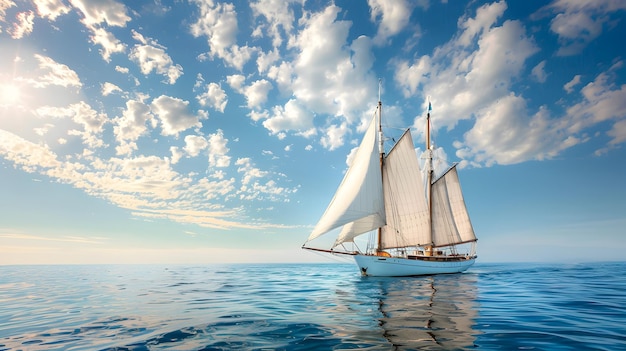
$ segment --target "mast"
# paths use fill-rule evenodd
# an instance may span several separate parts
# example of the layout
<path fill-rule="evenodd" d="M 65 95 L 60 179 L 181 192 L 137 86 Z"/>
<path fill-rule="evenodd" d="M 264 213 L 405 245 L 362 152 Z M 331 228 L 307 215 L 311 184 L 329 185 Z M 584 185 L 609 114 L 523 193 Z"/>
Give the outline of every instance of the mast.
<path fill-rule="evenodd" d="M 432 109 L 431 104 L 428 98 L 428 104 L 426 125 L 426 135 L 427 175 L 427 195 L 428 201 L 429 223 L 430 239 L 431 243 L 426 247 L 426 256 L 432 256 L 433 252 L 432 224 L 433 223 L 432 214 L 432 182 L 433 174 L 432 153 L 430 139 L 430 112 Z"/>
<path fill-rule="evenodd" d="M 384 153 L 384 144 L 382 128 L 382 110 L 381 93 L 382 81 L 383 80 L 379 79 L 379 89 L 378 112 L 378 122 L 379 144 L 379 156 L 380 164 L 381 180 L 382 178 L 383 171 Z M 382 227 L 379 227 L 377 231 L 377 238 L 376 251 L 377 253 L 381 252 L 382 242 Z"/>

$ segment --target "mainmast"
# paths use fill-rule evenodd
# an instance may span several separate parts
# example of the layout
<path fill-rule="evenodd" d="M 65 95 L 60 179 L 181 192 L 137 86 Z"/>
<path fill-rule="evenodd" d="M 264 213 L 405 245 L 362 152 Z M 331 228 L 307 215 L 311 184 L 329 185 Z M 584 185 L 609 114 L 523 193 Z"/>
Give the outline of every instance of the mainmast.
<path fill-rule="evenodd" d="M 382 128 L 382 110 L 381 93 L 382 81 L 383 80 L 379 79 L 379 89 L 378 112 L 378 120 L 379 154 L 380 164 L 381 180 L 382 178 L 383 171 L 384 153 L 384 142 Z M 382 243 L 382 229 L 380 226 L 377 231 L 377 240 L 376 251 L 377 253 L 381 251 Z"/>
<path fill-rule="evenodd" d="M 432 109 L 430 100 L 428 98 L 428 105 L 426 125 L 426 146 L 427 180 L 427 193 L 428 203 L 429 223 L 430 239 L 431 243 L 426 247 L 426 256 L 432 256 L 433 250 L 432 225 L 433 221 L 432 216 L 432 185 L 433 171 L 432 154 L 430 138 L 430 112 Z"/>

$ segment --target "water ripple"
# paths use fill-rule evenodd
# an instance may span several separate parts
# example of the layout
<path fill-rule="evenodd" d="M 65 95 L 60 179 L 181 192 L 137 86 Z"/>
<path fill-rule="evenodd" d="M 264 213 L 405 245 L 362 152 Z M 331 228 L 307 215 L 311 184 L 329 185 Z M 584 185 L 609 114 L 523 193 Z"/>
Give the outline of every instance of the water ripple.
<path fill-rule="evenodd" d="M 505 265 L 479 264 L 465 274 L 403 278 L 361 278 L 353 265 L 321 264 L 317 265 L 139 266 L 0 266 L 0 351 L 17 350 L 317 350 L 321 349 L 408 350 L 509 350 L 513 349 L 554 350 L 626 350 L 626 263 L 600 263 L 581 265 Z"/>

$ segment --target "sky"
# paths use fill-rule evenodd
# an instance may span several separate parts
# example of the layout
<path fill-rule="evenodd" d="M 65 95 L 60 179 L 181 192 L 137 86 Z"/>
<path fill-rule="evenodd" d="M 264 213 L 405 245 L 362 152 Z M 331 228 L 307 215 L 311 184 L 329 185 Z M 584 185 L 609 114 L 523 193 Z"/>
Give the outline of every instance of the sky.
<path fill-rule="evenodd" d="M 300 249 L 332 197 L 381 97 L 385 135 L 390 141 L 411 126 L 416 146 L 423 149 L 427 100 L 432 102 L 433 141 L 441 164 L 459 163 L 459 175 L 478 242 L 478 262 L 565 262 L 623 260 L 626 256 L 626 49 L 622 43 L 626 27 L 626 2 L 619 0 L 494 1 L 273 0 L 239 1 L 188 0 L 117 1 L 113 0 L 0 0 L 0 264 L 328 262 L 329 258 Z"/>

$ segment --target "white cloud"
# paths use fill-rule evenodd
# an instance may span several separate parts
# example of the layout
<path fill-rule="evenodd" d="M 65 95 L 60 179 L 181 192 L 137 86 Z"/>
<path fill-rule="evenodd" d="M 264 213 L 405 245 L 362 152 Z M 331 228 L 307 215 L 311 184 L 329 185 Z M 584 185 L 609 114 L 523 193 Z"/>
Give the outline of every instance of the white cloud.
<path fill-rule="evenodd" d="M 615 85 L 616 76 L 615 71 L 622 67 L 622 61 L 619 61 L 606 72 L 599 74 L 594 81 L 587 84 L 580 91 L 582 99 L 579 103 L 571 106 L 567 109 L 567 116 L 568 130 L 572 133 L 577 133 L 597 124 L 607 121 L 612 120 L 620 121 L 626 118 L 626 85 L 618 86 Z M 614 138 L 611 144 L 616 144 L 621 138 L 618 132 L 620 130 L 618 126 L 615 132 L 612 132 Z"/>
<path fill-rule="evenodd" d="M 94 44 L 103 46 L 100 52 L 103 58 L 106 62 L 110 62 L 110 57 L 111 53 L 125 52 L 125 45 L 115 38 L 113 34 L 105 30 L 102 26 L 115 27 L 125 27 L 127 22 L 131 20 L 127 13 L 127 9 L 125 5 L 114 0 L 70 0 L 71 4 L 82 12 L 83 16 L 81 22 L 90 30 L 92 34 L 90 39 Z"/>
<path fill-rule="evenodd" d="M 99 137 L 104 125 L 108 120 L 106 114 L 97 112 L 91 108 L 91 106 L 81 100 L 79 103 L 71 104 L 68 109 L 73 121 L 84 127 L 82 131 L 78 130 L 70 131 L 69 134 L 81 136 L 85 144 L 93 148 L 102 146 L 104 144 L 103 140 Z"/>
<path fill-rule="evenodd" d="M 375 96 L 376 80 L 370 70 L 373 64 L 370 39 L 364 36 L 357 38 L 350 46 L 347 42 L 348 35 L 351 23 L 347 21 L 336 21 L 340 9 L 334 5 L 330 5 L 321 12 L 310 14 L 300 20 L 304 28 L 291 44 L 300 50 L 293 69 L 293 94 L 303 106 L 316 113 L 343 116 L 352 120 L 355 116 L 355 112 L 371 107 L 371 97 Z"/>
<path fill-rule="evenodd" d="M 216 133 L 210 135 L 208 139 L 209 165 L 212 167 L 222 168 L 230 166 L 230 158 L 227 154 L 229 150 L 227 147 L 228 139 L 225 138 L 222 130 L 217 130 Z"/>
<path fill-rule="evenodd" d="M 267 96 L 273 85 L 268 81 L 264 79 L 258 80 L 245 87 L 245 77 L 242 75 L 229 75 L 227 79 L 228 84 L 236 91 L 246 97 L 248 107 L 252 109 L 259 108 L 267 101 Z"/>
<path fill-rule="evenodd" d="M 104 142 L 100 137 L 103 127 L 108 121 L 107 115 L 96 111 L 88 104 L 83 101 L 76 102 L 66 107 L 41 106 L 35 110 L 35 115 L 42 118 L 46 117 L 55 118 L 69 118 L 75 123 L 79 125 L 82 129 L 69 129 L 68 135 L 80 136 L 85 144 L 92 148 L 103 146 Z"/>
<path fill-rule="evenodd" d="M 201 151 L 205 150 L 209 144 L 205 138 L 199 135 L 188 135 L 184 137 L 185 145 L 184 149 L 189 156 L 194 157 L 199 155 Z"/>
<path fill-rule="evenodd" d="M 568 0 L 555 0 L 532 15 L 531 18 L 538 19 L 556 14 L 551 21 L 550 29 L 558 35 L 559 42 L 561 45 L 556 54 L 560 56 L 565 56 L 574 55 L 580 53 L 587 45 L 601 34 L 605 25 L 610 25 L 612 13 L 626 10 L 626 2 L 609 0 L 588 1 Z M 619 21 L 620 15 L 615 16 Z"/>
<path fill-rule="evenodd" d="M 340 125 L 331 125 L 325 129 L 325 135 L 321 139 L 321 145 L 330 150 L 333 150 L 343 145 L 344 143 L 344 139 L 345 135 L 349 133 L 349 129 L 345 123 Z"/>
<path fill-rule="evenodd" d="M 195 0 L 194 2 L 199 6 L 200 13 L 197 22 L 191 24 L 190 29 L 191 33 L 196 37 L 205 36 L 208 38 L 209 54 L 212 58 L 216 56 L 224 60 L 228 65 L 241 70 L 243 66 L 250 58 L 255 49 L 245 46 L 238 46 L 236 43 L 236 37 L 238 30 L 237 14 L 233 4 L 229 3 L 218 3 Z"/>
<path fill-rule="evenodd" d="M 253 164 L 250 158 L 239 158 L 235 163 L 238 167 L 237 171 L 242 174 L 241 187 L 236 191 L 239 199 L 248 201 L 255 200 L 288 201 L 287 195 L 297 192 L 298 187 L 292 188 L 279 187 L 275 180 L 261 181 L 266 178 L 272 175 L 271 173 L 260 169 Z"/>
<path fill-rule="evenodd" d="M 538 82 L 543 83 L 546 81 L 547 77 L 547 73 L 545 72 L 545 68 L 546 60 L 543 60 L 533 68 L 531 72 L 533 77 L 538 81 Z"/>
<path fill-rule="evenodd" d="M 184 156 L 184 152 L 180 151 L 179 147 L 173 146 L 171 148 L 170 146 L 171 160 L 171 164 L 177 164 L 180 159 Z"/>
<path fill-rule="evenodd" d="M 275 48 L 271 51 L 266 53 L 261 51 L 258 56 L 257 61 L 257 68 L 259 73 L 264 73 L 270 68 L 272 64 L 280 59 L 280 53 L 278 49 Z"/>
<path fill-rule="evenodd" d="M 36 54 L 34 56 L 39 62 L 39 68 L 47 73 L 32 81 L 34 87 L 41 88 L 51 85 L 64 86 L 62 87 L 74 86 L 81 87 L 82 84 L 77 74 L 66 65 L 58 63 L 49 57 Z"/>
<path fill-rule="evenodd" d="M 370 20 L 375 23 L 379 23 L 378 31 L 373 41 L 377 44 L 383 44 L 392 36 L 403 30 L 409 23 L 410 17 L 413 11 L 414 6 L 419 5 L 427 9 L 428 4 L 428 0 L 422 0 L 417 4 L 414 0 L 410 1 L 404 0 L 389 1 L 381 0 L 367 0 L 370 7 Z"/>
<path fill-rule="evenodd" d="M 34 14 L 31 10 L 27 12 L 21 12 L 17 14 L 16 18 L 17 22 L 15 22 L 11 31 L 11 37 L 14 39 L 20 39 L 25 36 L 29 35 L 32 32 L 34 23 Z"/>
<path fill-rule="evenodd" d="M 236 160 L 235 165 L 239 166 L 238 171 L 244 174 L 242 178 L 241 183 L 245 186 L 249 184 L 256 178 L 261 178 L 266 176 L 269 173 L 254 166 L 250 158 L 240 158 Z"/>
<path fill-rule="evenodd" d="M 417 58 L 414 64 L 399 60 L 396 65 L 395 80 L 404 87 L 406 96 L 415 94 L 423 87 L 428 87 L 426 94 L 431 96 L 436 117 L 434 122 L 436 127 L 454 127 L 459 120 L 468 119 L 477 111 L 508 95 L 512 82 L 522 73 L 527 59 L 536 53 L 538 49 L 533 40 L 526 35 L 524 27 L 517 21 L 505 21 L 502 26 L 492 27 L 476 38 L 478 49 L 474 51 L 468 50 L 462 35 L 434 51 L 432 58 L 427 55 Z M 420 128 L 425 124 L 420 120 L 416 120 L 414 125 Z M 479 10 L 488 13 L 494 12 L 482 6 Z M 459 28 L 472 28 L 463 23 L 459 23 Z M 498 16 L 488 16 L 492 21 Z M 437 104 L 437 101 L 445 101 L 445 104 Z M 502 6 L 497 3 L 490 6 Z"/>
<path fill-rule="evenodd" d="M 83 13 L 84 17 L 82 21 L 87 27 L 92 28 L 97 25 L 104 23 L 109 26 L 115 26 L 124 27 L 131 19 L 127 14 L 127 10 L 125 5 L 114 0 L 70 0 L 70 3 L 77 8 Z"/>
<path fill-rule="evenodd" d="M 566 92 L 569 93 L 573 92 L 573 88 L 581 82 L 581 75 L 575 75 L 572 80 L 565 84 L 563 87 Z"/>
<path fill-rule="evenodd" d="M 277 134 L 282 131 L 287 131 L 291 130 L 306 133 L 308 130 L 315 134 L 315 128 L 313 124 L 314 115 L 308 110 L 299 104 L 297 100 L 291 99 L 286 103 L 284 107 L 280 106 L 275 106 L 273 109 L 273 115 L 269 117 L 263 122 L 263 126 L 273 134 Z"/>
<path fill-rule="evenodd" d="M 123 53 L 126 49 L 126 45 L 119 40 L 111 33 L 107 31 L 102 28 L 93 28 L 91 37 L 91 41 L 95 44 L 99 45 L 103 48 L 99 50 L 102 57 L 106 62 L 110 62 L 110 58 L 113 53 Z"/>
<path fill-rule="evenodd" d="M 61 0 L 34 0 L 38 15 L 41 17 L 47 18 L 53 22 L 58 16 L 69 13 L 70 7 L 65 5 Z"/>
<path fill-rule="evenodd" d="M 140 101 L 132 100 L 126 101 L 126 108 L 121 117 L 116 118 L 112 121 L 114 134 L 119 144 L 116 149 L 118 155 L 129 155 L 133 150 L 137 150 L 137 146 L 135 142 L 141 136 L 147 133 L 148 129 L 146 125 L 146 122 L 152 119 L 149 106 Z"/>
<path fill-rule="evenodd" d="M 0 129 L 0 153 L 5 159 L 10 161 L 23 170 L 30 173 L 44 169 L 58 167 L 60 164 L 55 153 L 49 149 L 48 145 L 40 145 L 26 140 L 10 132 Z"/>
<path fill-rule="evenodd" d="M 258 0 L 258 1 L 250 3 L 250 7 L 252 8 L 255 18 L 263 16 L 267 22 L 259 25 L 255 30 L 254 33 L 261 33 L 265 31 L 272 39 L 272 44 L 275 48 L 281 46 L 283 39 L 281 35 L 280 27 L 287 35 L 293 30 L 294 14 L 290 7 L 290 3 L 302 2 L 302 0 Z"/>
<path fill-rule="evenodd" d="M 477 35 L 484 33 L 489 30 L 504 13 L 507 8 L 507 4 L 503 1 L 499 1 L 498 3 L 486 4 L 477 9 L 475 18 L 459 18 L 459 29 L 463 31 L 457 41 L 458 45 L 465 47 L 469 46 L 473 42 Z"/>
<path fill-rule="evenodd" d="M 198 116 L 195 116 L 188 111 L 188 106 L 189 102 L 176 98 L 164 95 L 162 95 L 153 100 L 151 104 L 151 108 L 154 114 L 158 117 L 161 122 L 162 130 L 162 135 L 167 136 L 171 135 L 178 136 L 179 133 L 193 127 L 201 127 L 201 123 Z"/>
<path fill-rule="evenodd" d="M 109 82 L 105 82 L 101 84 L 101 92 L 103 96 L 107 96 L 115 92 L 122 92 L 122 89 L 116 85 Z"/>
<path fill-rule="evenodd" d="M 230 86 L 237 91 L 241 93 L 243 93 L 243 85 L 245 81 L 245 76 L 241 75 L 229 75 L 231 76 L 227 76 L 227 81 Z"/>
<path fill-rule="evenodd" d="M 161 74 L 168 78 L 167 81 L 170 84 L 174 84 L 179 77 L 183 74 L 183 70 L 181 66 L 177 64 L 174 64 L 170 56 L 165 52 L 165 48 L 157 43 L 153 40 L 144 38 L 141 34 L 133 30 L 133 37 L 137 40 L 143 43 L 143 45 L 135 45 L 129 54 L 129 58 L 135 62 L 140 66 L 141 72 L 145 75 L 149 74 L 154 70 L 157 74 Z"/>
<path fill-rule="evenodd" d="M 0 0 L 0 22 L 3 22 L 5 18 L 6 14 L 6 10 L 10 8 L 16 6 L 15 2 L 11 0 Z M 1 26 L 0 28 L 1 30 Z"/>
<path fill-rule="evenodd" d="M 614 124 L 611 130 L 610 130 L 606 133 L 613 139 L 608 143 L 611 145 L 617 145 L 626 142 L 626 119 L 622 119 Z"/>
<path fill-rule="evenodd" d="M 206 87 L 206 91 L 200 95 L 196 96 L 196 98 L 201 105 L 211 107 L 218 111 L 223 112 L 228 102 L 228 97 L 224 91 L 219 84 L 215 83 L 209 83 Z"/>
<path fill-rule="evenodd" d="M 262 80 L 258 80 L 243 89 L 245 97 L 247 101 L 248 107 L 252 109 L 261 107 L 267 100 L 267 96 L 272 87 L 271 83 L 263 78 Z"/>
<path fill-rule="evenodd" d="M 511 94 L 497 100 L 477 113 L 476 120 L 474 127 L 464 135 L 463 146 L 457 144 L 457 147 L 461 147 L 457 152 L 457 156 L 467 160 L 472 160 L 488 166 L 495 164 L 514 164 L 532 159 L 541 160 L 551 158 L 563 150 L 582 141 L 570 135 L 561 127 L 551 122 L 547 110 L 541 109 L 535 114 L 529 113 L 525 99 L 519 96 Z"/>

